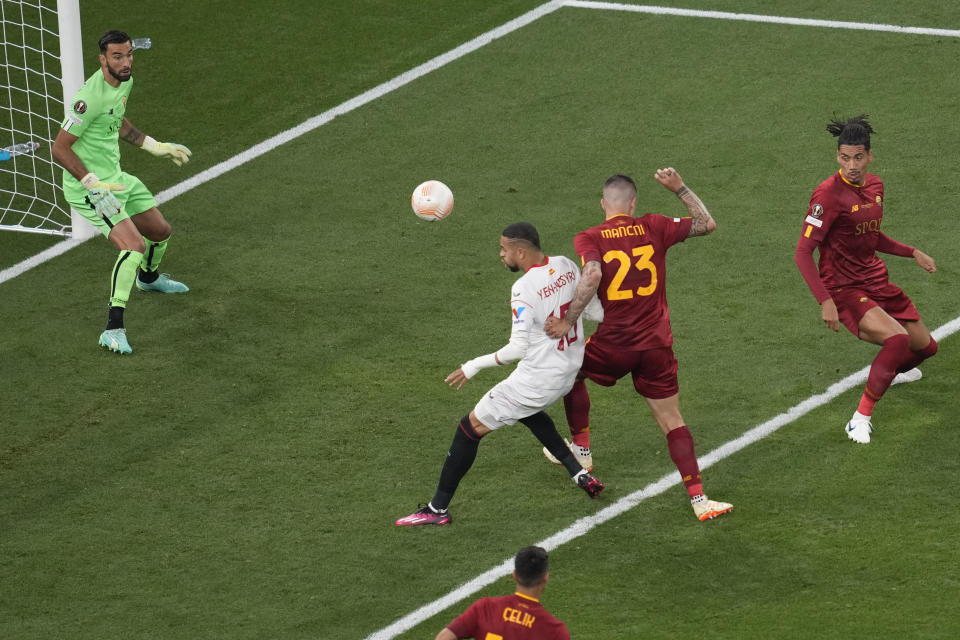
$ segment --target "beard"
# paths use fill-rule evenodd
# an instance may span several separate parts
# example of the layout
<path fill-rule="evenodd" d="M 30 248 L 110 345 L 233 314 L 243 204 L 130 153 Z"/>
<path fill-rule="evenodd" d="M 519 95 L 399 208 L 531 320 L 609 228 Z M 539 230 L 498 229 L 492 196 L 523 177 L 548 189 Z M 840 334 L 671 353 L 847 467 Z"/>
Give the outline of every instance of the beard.
<path fill-rule="evenodd" d="M 132 76 L 131 71 L 127 71 L 126 75 L 121 75 L 108 66 L 108 71 L 112 77 L 121 82 L 125 82 L 130 80 Z"/>

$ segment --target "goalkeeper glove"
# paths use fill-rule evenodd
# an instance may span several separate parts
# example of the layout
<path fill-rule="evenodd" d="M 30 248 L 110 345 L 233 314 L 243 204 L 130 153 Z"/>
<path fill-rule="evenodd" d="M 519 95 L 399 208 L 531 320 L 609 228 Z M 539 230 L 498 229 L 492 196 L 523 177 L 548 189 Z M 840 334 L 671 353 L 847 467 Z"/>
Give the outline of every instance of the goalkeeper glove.
<path fill-rule="evenodd" d="M 121 191 L 125 189 L 125 185 L 121 183 L 109 183 L 101 182 L 97 176 L 92 173 L 88 173 L 81 180 L 81 184 L 88 190 L 88 199 L 91 204 L 99 215 L 108 219 L 117 213 L 122 209 L 122 205 L 118 199 L 113 195 L 112 191 Z"/>
<path fill-rule="evenodd" d="M 160 157 L 169 157 L 176 166 L 181 166 L 187 163 L 192 153 L 186 146 L 175 143 L 171 143 L 159 142 L 149 136 L 145 136 L 141 148 L 155 156 Z"/>

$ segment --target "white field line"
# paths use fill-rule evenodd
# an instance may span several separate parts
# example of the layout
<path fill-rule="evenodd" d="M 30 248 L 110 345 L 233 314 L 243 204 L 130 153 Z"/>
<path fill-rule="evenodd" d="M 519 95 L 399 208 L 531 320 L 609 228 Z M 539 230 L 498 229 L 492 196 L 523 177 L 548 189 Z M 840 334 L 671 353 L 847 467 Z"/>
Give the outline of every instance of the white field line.
<path fill-rule="evenodd" d="M 735 20 L 804 26 L 882 31 L 922 35 L 934 35 L 960 37 L 960 31 L 954 30 L 866 23 L 822 20 L 684 9 L 666 7 L 572 0 L 552 0 L 521 16 L 481 35 L 476 38 L 300 124 L 266 140 L 157 194 L 156 201 L 161 204 L 205 183 L 329 122 L 337 116 L 346 114 L 486 45 L 563 7 L 620 11 L 689 17 Z M 68 239 L 0 272 L 0 284 L 20 275 L 80 244 L 80 240 Z"/>
<path fill-rule="evenodd" d="M 741 436 L 722 445 L 698 458 L 701 470 L 705 469 L 784 427 L 815 409 L 828 403 L 850 389 L 865 383 L 869 370 L 869 365 L 831 385 L 825 392 L 810 397 L 780 414 L 744 432 Z M 475 593 L 499 579 L 513 572 L 513 559 L 509 558 L 438 599 L 419 608 L 369 636 L 365 640 L 390 640 Z M 551 551 L 564 544 L 584 535 L 597 526 L 622 514 L 649 498 L 654 497 L 680 483 L 679 473 L 673 471 L 641 489 L 627 495 L 592 515 L 578 519 L 566 528 L 535 544 Z M 938 342 L 960 330 L 960 316 L 931 332 Z"/>
<path fill-rule="evenodd" d="M 905 34 L 952 37 L 960 37 L 960 30 L 920 27 L 915 27 L 883 24 L 800 18 L 714 11 L 686 9 L 666 7 L 577 0 L 566 0 L 563 6 L 589 9 L 612 10 L 661 15 L 742 21 L 813 27 L 890 32 Z"/>

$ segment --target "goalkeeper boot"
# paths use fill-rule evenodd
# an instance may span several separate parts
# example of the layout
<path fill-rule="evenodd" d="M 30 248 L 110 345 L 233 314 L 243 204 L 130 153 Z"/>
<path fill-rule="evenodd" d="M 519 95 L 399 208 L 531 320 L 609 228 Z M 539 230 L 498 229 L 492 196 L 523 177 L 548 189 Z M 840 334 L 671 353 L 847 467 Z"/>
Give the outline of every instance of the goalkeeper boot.
<path fill-rule="evenodd" d="M 440 512 L 435 510 L 429 504 L 421 506 L 413 513 L 395 521 L 396 526 L 416 526 L 432 524 L 433 525 L 446 525 L 452 523 L 452 518 L 448 508 Z"/>
<path fill-rule="evenodd" d="M 859 444 L 866 444 L 870 442 L 872 430 L 872 424 L 869 416 L 864 416 L 857 411 L 846 426 L 845 429 L 848 438 Z"/>
<path fill-rule="evenodd" d="M 153 282 L 145 282 L 140 279 L 142 274 L 138 274 L 136 281 L 137 288 L 143 291 L 155 291 L 165 293 L 177 293 L 190 291 L 186 284 L 174 280 L 164 273 L 159 275 Z"/>
<path fill-rule="evenodd" d="M 603 483 L 585 470 L 583 470 L 573 478 L 579 487 L 584 490 L 591 499 L 598 497 L 605 487 Z"/>
<path fill-rule="evenodd" d="M 700 521 L 705 521 L 729 512 L 733 510 L 733 505 L 729 503 L 721 502 L 708 499 L 705 495 L 701 494 L 691 499 L 691 504 L 696 515 Z"/>
<path fill-rule="evenodd" d="M 117 353 L 124 354 L 128 354 L 132 353 L 132 349 L 128 343 L 124 327 L 115 329 L 104 330 L 99 339 L 99 345 Z"/>
<path fill-rule="evenodd" d="M 920 369 L 916 368 L 913 368 L 905 372 L 897 374 L 891 383 L 891 387 L 893 385 L 918 381 L 922 378 L 922 373 Z"/>
<path fill-rule="evenodd" d="M 590 448 L 585 447 L 572 443 L 565 438 L 564 440 L 566 444 L 575 457 L 579 464 L 588 471 L 592 471 L 593 467 L 592 460 L 592 456 Z M 543 447 L 543 455 L 552 463 L 558 465 L 562 463 L 556 457 L 552 455 L 546 447 Z"/>

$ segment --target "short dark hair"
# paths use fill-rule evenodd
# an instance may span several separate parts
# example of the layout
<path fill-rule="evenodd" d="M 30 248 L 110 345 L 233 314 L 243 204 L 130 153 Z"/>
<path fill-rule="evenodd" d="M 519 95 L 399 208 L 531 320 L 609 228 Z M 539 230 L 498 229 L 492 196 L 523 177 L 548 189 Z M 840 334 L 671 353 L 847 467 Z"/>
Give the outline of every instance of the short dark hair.
<path fill-rule="evenodd" d="M 541 249 L 539 235 L 535 227 L 531 224 L 527 222 L 517 222 L 509 225 L 502 231 L 502 236 L 512 240 L 516 240 L 525 242 L 531 245 L 537 249 Z"/>
<path fill-rule="evenodd" d="M 101 54 L 106 53 L 109 44 L 121 44 L 132 41 L 130 37 L 126 32 L 115 30 L 109 30 L 103 34 L 99 40 L 99 49 Z"/>
<path fill-rule="evenodd" d="M 615 186 L 630 185 L 635 193 L 637 190 L 636 185 L 633 179 L 627 175 L 619 174 L 615 174 L 606 179 L 604 185 L 604 189 L 610 186 Z"/>
<path fill-rule="evenodd" d="M 517 581 L 520 586 L 527 587 L 535 587 L 542 583 L 549 569 L 548 556 L 546 550 L 538 546 L 528 546 L 518 551 L 515 557 L 514 562 Z"/>
<path fill-rule="evenodd" d="M 865 150 L 869 151 L 871 147 L 870 134 L 875 133 L 867 118 L 869 117 L 866 113 L 861 115 L 845 119 L 834 117 L 826 127 L 827 131 L 838 138 L 838 148 L 842 145 L 856 146 L 860 145 L 864 146 Z"/>

